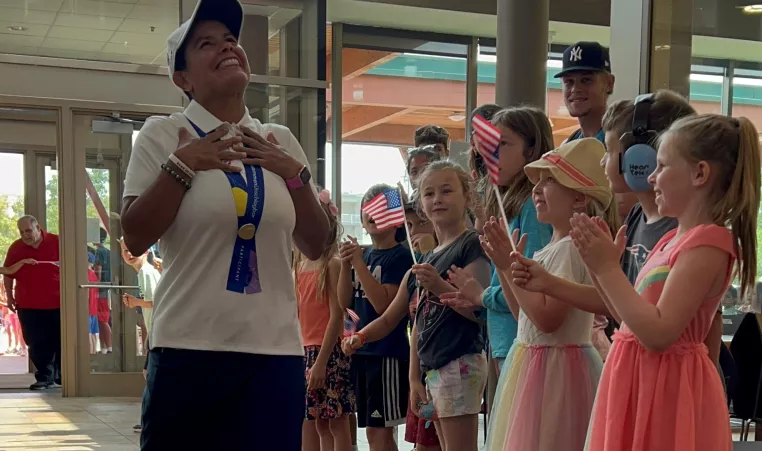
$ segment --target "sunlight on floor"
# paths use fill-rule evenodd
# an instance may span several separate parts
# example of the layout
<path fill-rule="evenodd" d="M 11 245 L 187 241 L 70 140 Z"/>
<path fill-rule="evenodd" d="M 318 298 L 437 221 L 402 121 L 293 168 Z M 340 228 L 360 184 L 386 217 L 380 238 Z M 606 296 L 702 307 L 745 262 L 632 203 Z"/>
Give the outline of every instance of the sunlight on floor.
<path fill-rule="evenodd" d="M 134 433 L 132 428 L 139 420 L 140 411 L 139 400 L 135 398 L 61 398 L 60 394 L 20 393 L 0 393 L 0 449 L 17 451 L 84 450 L 134 451 L 139 449 L 139 434 Z"/>
<path fill-rule="evenodd" d="M 139 449 L 139 434 L 133 432 L 133 426 L 139 422 L 140 410 L 140 403 L 138 398 L 62 398 L 57 389 L 54 393 L 24 392 L 0 392 L 0 450 L 19 451 L 45 451 L 60 450 L 83 451 L 92 450 L 125 451 L 135 451 Z M 413 446 L 404 442 L 404 425 L 398 429 L 398 441 L 400 451 L 409 451 Z M 359 430 L 358 443 L 360 451 L 368 451 L 368 446 L 364 430 Z M 736 444 L 736 449 L 757 449 L 758 443 Z M 480 415 L 480 442 L 483 437 L 482 419 Z M 733 438 L 738 439 L 737 430 Z"/>

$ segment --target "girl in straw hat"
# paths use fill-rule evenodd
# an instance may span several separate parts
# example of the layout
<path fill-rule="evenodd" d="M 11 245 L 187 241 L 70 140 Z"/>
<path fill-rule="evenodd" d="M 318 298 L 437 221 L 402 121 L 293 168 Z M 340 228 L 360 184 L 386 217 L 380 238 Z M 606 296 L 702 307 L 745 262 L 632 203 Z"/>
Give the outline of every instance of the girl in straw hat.
<path fill-rule="evenodd" d="M 497 268 L 506 299 L 519 314 L 518 336 L 508 355 L 500 379 L 490 422 L 487 450 L 581 451 L 584 445 L 587 428 L 602 367 L 601 357 L 591 343 L 593 314 L 576 309 L 543 294 L 525 291 L 517 287 L 511 280 L 512 247 L 504 224 L 493 218 L 485 225 L 483 247 Z M 526 166 L 524 171 L 535 186 L 532 195 L 539 221 L 552 225 L 553 235 L 550 244 L 535 253 L 533 257 L 553 275 L 579 283 L 592 283 L 584 264 L 570 237 L 570 220 L 574 214 L 582 212 L 607 218 L 612 229 L 617 230 L 616 210 L 604 171 L 598 163 L 606 150 L 600 142 L 592 138 L 572 141 Z M 444 302 L 454 306 L 468 306 L 470 302 L 462 292 L 444 295 Z M 522 253 L 526 240 L 525 234 L 515 247 Z M 457 279 L 461 276 L 459 269 L 454 269 L 450 278 Z M 513 241 L 518 241 L 518 233 L 514 232 Z"/>

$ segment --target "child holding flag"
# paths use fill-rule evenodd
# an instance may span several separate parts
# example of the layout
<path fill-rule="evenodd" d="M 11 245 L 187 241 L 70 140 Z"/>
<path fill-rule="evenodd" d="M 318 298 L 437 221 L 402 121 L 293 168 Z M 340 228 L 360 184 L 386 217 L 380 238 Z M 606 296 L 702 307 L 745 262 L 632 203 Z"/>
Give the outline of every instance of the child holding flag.
<path fill-rule="evenodd" d="M 440 302 L 440 296 L 457 289 L 446 280 L 448 269 L 453 265 L 462 266 L 467 273 L 483 284 L 489 281 L 489 264 L 480 247 L 478 235 L 466 227 L 466 207 L 472 200 L 468 175 L 460 166 L 448 161 L 438 161 L 428 166 L 421 177 L 417 200 L 426 217 L 432 222 L 439 244 L 436 249 L 422 256 L 421 261 L 405 276 L 393 302 L 380 318 L 365 327 L 342 343 L 343 350 L 350 355 L 383 338 L 402 320 L 408 315 L 408 302 L 418 283 L 423 287 L 412 335 L 410 377 L 411 396 L 410 407 L 420 416 L 427 415 L 423 411 L 432 413 L 442 448 L 446 450 L 476 451 L 478 439 L 478 416 L 487 376 L 487 366 L 480 323 L 470 310 L 452 309 Z"/>
<path fill-rule="evenodd" d="M 405 239 L 405 216 L 401 196 L 397 189 L 387 185 L 379 184 L 370 188 L 361 201 L 363 227 L 371 237 L 372 246 L 364 251 L 352 236 L 340 246 L 340 256 L 342 263 L 338 286 L 353 285 L 353 309 L 359 318 L 357 328 L 363 328 L 385 313 L 396 293 L 406 272 L 411 268 L 413 261 L 410 250 L 399 243 Z M 404 423 L 407 414 L 409 346 L 404 318 L 399 318 L 388 336 L 364 349 L 355 356 L 352 363 L 357 401 L 358 426 L 365 429 L 371 450 L 397 450 L 393 435 L 393 428 Z"/>
<path fill-rule="evenodd" d="M 527 241 L 523 254 L 529 257 L 549 243 L 552 233 L 552 226 L 540 223 L 531 196 L 533 186 L 523 170 L 524 166 L 537 160 L 544 154 L 552 150 L 553 141 L 551 125 L 543 112 L 537 108 L 521 107 L 501 110 L 493 116 L 492 123 L 495 127 L 491 127 L 478 116 L 474 116 L 475 144 L 486 169 L 485 180 L 478 183 L 489 186 L 485 191 L 485 210 L 487 217 L 505 217 L 511 231 L 517 230 L 519 235 L 527 234 Z M 517 314 L 512 314 L 505 299 L 497 272 L 493 271 L 490 286 L 481 292 L 475 292 L 487 310 L 487 326 L 493 359 L 496 363 L 498 376 L 518 331 Z"/>

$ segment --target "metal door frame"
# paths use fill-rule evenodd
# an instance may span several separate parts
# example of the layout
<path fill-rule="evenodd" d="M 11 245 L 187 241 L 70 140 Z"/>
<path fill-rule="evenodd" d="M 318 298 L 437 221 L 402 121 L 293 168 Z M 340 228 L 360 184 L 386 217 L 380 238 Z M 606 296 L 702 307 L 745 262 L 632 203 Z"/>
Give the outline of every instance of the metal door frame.
<path fill-rule="evenodd" d="M 139 396 L 144 386 L 142 372 L 104 374 L 100 377 L 90 377 L 89 344 L 87 335 L 80 333 L 79 329 L 87 330 L 88 324 L 82 322 L 86 317 L 84 310 L 86 305 L 80 302 L 80 285 L 87 285 L 86 275 L 77 269 L 86 267 L 87 251 L 79 245 L 86 240 L 85 210 L 85 178 L 83 172 L 86 165 L 85 152 L 76 149 L 74 123 L 75 115 L 86 114 L 101 116 L 111 116 L 113 112 L 134 116 L 168 115 L 182 110 L 176 106 L 136 105 L 106 102 L 0 95 L 0 107 L 46 110 L 56 114 L 57 142 L 54 151 L 58 161 L 59 181 L 59 221 L 61 264 L 62 371 L 63 381 L 62 393 L 64 397 L 81 396 Z M 36 171 L 35 164 L 26 163 L 27 170 Z M 29 201 L 35 203 L 38 196 L 35 192 L 35 201 Z M 80 305 L 84 311 L 78 312 Z"/>

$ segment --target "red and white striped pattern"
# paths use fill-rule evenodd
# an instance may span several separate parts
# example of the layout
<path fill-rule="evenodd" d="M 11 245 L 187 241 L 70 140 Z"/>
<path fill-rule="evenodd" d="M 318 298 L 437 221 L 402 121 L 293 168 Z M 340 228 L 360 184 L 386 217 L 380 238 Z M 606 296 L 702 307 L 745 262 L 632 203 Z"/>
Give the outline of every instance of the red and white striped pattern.
<path fill-rule="evenodd" d="M 381 193 L 362 207 L 362 211 L 368 214 L 375 223 L 379 231 L 394 227 L 404 226 L 405 222 L 405 218 L 404 209 L 399 192 L 393 189 L 389 189 Z"/>
<path fill-rule="evenodd" d="M 349 337 L 353 335 L 356 331 L 359 321 L 359 317 L 356 312 L 351 309 L 346 309 L 347 316 L 345 317 L 344 324 L 344 337 Z"/>
<path fill-rule="evenodd" d="M 475 115 L 472 120 L 472 124 L 474 132 L 474 138 L 477 149 L 483 158 L 492 183 L 497 185 L 499 172 L 499 147 L 502 134 L 498 128 L 479 115 Z"/>
<path fill-rule="evenodd" d="M 559 154 L 552 152 L 550 152 L 543 155 L 541 158 L 552 163 L 576 182 L 585 187 L 595 187 L 596 183 Z"/>

